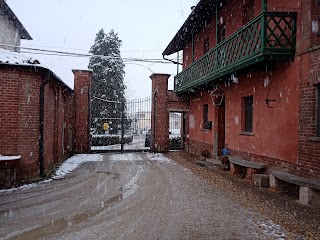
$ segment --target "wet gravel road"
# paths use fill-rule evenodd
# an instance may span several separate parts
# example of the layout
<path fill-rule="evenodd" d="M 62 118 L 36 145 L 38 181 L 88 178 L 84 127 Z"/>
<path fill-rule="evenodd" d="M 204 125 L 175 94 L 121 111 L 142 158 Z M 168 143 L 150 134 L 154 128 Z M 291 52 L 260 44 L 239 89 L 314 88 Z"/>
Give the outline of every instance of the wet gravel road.
<path fill-rule="evenodd" d="M 259 215 L 251 213 L 221 191 L 181 166 L 158 155 L 139 153 L 132 154 L 104 154 L 102 162 L 89 162 L 82 165 L 63 179 L 53 181 L 28 189 L 0 193 L 0 239 L 259 239 L 268 239 L 259 230 L 255 222 Z"/>

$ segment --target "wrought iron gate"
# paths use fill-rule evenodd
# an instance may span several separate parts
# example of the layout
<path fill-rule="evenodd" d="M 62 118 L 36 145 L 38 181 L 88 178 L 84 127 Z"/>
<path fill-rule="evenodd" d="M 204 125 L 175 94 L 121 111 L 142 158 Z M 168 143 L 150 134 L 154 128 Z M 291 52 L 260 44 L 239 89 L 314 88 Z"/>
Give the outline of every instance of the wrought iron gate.
<path fill-rule="evenodd" d="M 131 151 L 150 150 L 151 128 L 151 97 L 132 100 L 127 100 L 124 102 L 114 102 L 102 99 L 95 99 L 102 102 L 100 104 L 104 104 L 106 108 L 113 106 L 113 112 L 107 116 L 102 117 L 92 116 L 91 141 L 91 151 L 122 151 L 129 150 Z"/>

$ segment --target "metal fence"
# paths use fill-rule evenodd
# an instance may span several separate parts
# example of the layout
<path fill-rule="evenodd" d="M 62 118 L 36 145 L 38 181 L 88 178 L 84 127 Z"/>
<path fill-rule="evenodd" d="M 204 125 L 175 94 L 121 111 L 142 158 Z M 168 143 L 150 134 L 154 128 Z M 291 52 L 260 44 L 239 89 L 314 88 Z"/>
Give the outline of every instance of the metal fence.
<path fill-rule="evenodd" d="M 151 112 L 151 97 L 129 100 L 123 103 L 115 102 L 110 102 L 104 103 L 104 100 L 99 99 L 105 106 L 110 108 L 110 104 L 114 104 L 113 107 L 112 117 L 101 117 L 92 116 L 91 146 L 91 150 L 96 151 L 112 151 L 135 150 L 148 150 L 150 147 Z M 106 112 L 108 112 L 106 108 Z"/>

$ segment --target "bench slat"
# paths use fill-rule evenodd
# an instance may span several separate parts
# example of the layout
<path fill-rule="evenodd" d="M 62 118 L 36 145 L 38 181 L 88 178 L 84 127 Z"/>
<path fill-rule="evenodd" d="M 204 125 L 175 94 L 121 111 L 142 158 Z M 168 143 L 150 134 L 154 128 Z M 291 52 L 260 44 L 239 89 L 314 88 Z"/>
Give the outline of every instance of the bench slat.
<path fill-rule="evenodd" d="M 302 186 L 309 187 L 313 189 L 317 189 L 320 190 L 320 180 L 304 178 L 296 175 L 281 171 L 272 169 L 271 171 L 270 169 L 270 174 L 275 177 L 283 181 L 284 181 L 297 185 Z"/>
<path fill-rule="evenodd" d="M 266 167 L 266 164 L 257 162 L 253 162 L 245 160 L 240 157 L 236 156 L 229 156 L 229 160 L 232 164 L 233 163 L 237 165 L 240 165 L 245 167 L 257 169 L 262 169 Z"/>

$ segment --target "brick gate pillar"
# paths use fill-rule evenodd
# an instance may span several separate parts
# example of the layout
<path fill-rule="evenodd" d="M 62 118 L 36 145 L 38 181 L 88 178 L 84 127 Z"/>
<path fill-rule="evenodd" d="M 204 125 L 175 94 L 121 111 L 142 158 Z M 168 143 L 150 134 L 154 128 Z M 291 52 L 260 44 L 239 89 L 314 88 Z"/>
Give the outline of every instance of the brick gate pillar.
<path fill-rule="evenodd" d="M 152 103 L 151 126 L 151 150 L 155 152 L 167 152 L 169 149 L 169 113 L 167 104 L 168 90 L 168 80 L 170 76 L 169 74 L 152 74 L 150 77 L 152 81 Z"/>
<path fill-rule="evenodd" d="M 72 70 L 74 74 L 74 113 L 75 111 L 74 118 L 74 145 L 75 143 L 74 149 L 75 153 L 86 153 L 90 151 L 91 147 L 90 131 L 91 117 L 91 93 L 92 71 L 90 70 Z"/>

